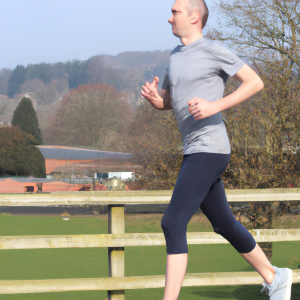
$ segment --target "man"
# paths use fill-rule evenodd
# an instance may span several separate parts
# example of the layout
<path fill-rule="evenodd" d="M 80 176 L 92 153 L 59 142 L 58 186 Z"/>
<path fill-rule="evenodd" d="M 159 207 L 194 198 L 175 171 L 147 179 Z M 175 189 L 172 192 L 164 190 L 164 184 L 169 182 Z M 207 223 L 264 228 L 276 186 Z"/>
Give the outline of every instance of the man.
<path fill-rule="evenodd" d="M 146 82 L 140 94 L 158 110 L 173 109 L 182 135 L 184 152 L 182 165 L 174 189 L 171 200 L 161 221 L 161 225 L 165 236 L 167 249 L 167 260 L 165 290 L 163 300 L 177 300 L 186 270 L 188 255 L 186 237 L 187 224 L 199 206 L 211 223 L 216 233 L 220 234 L 229 241 L 232 245 L 264 279 L 262 292 L 266 291 L 271 300 L 289 300 L 291 296 L 292 272 L 289 268 L 279 268 L 272 266 L 247 229 L 234 218 L 227 201 L 223 183 L 220 177 L 227 167 L 230 157 L 231 150 L 226 130 L 222 117 L 221 112 L 249 98 L 262 89 L 264 85 L 259 76 L 236 55 L 230 51 L 216 43 L 212 43 L 203 37 L 202 32 L 208 18 L 208 10 L 204 0 L 177 0 L 172 9 L 172 15 L 168 21 L 172 26 L 173 34 L 181 39 L 182 44 L 173 50 L 170 57 L 169 74 L 164 81 L 162 89 L 158 93 L 157 88 L 159 80 L 156 76 L 152 83 Z M 223 97 L 224 87 L 229 75 L 242 83 L 238 89 L 230 95 Z"/>

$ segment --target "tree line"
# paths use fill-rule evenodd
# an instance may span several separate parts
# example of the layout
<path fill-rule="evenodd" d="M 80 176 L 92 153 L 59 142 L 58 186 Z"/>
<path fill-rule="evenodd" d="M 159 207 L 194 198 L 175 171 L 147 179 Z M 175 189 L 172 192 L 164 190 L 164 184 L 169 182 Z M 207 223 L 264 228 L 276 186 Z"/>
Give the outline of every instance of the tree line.
<path fill-rule="evenodd" d="M 163 76 L 168 65 L 168 58 L 170 51 L 150 51 L 148 52 L 129 52 L 121 53 L 117 56 L 101 55 L 94 56 L 86 60 L 81 61 L 76 59 L 52 64 L 48 63 L 30 64 L 26 66 L 18 65 L 13 69 L 4 69 L 0 70 L 0 94 L 13 98 L 17 94 L 30 92 L 39 104 L 50 104 L 68 91 L 76 88 L 81 85 L 88 85 L 102 83 L 114 86 L 119 91 L 123 91 L 127 90 L 133 92 L 135 96 L 135 101 L 138 101 L 138 93 L 140 85 L 146 80 L 150 80 L 154 73 Z"/>

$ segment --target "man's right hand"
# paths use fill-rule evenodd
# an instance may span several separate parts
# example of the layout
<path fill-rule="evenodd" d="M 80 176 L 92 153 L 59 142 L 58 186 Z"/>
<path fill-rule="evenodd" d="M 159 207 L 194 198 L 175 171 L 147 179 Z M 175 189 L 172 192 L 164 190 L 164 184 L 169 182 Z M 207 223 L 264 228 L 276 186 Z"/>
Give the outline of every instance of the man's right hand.
<path fill-rule="evenodd" d="M 163 97 L 160 96 L 158 92 L 157 88 L 159 81 L 159 79 L 156 75 L 153 80 L 151 84 L 148 82 L 144 83 L 143 89 L 140 93 L 145 99 L 149 101 L 151 105 L 157 109 L 162 110 L 164 110 L 169 104 L 171 100 L 169 92 L 161 90 L 162 94 Z"/>
<path fill-rule="evenodd" d="M 153 80 L 151 84 L 147 81 L 142 88 L 144 89 L 141 91 L 141 95 L 147 100 L 155 107 L 157 106 L 155 105 L 161 106 L 158 104 L 163 104 L 163 100 L 158 93 L 157 87 L 159 82 L 159 79 L 156 75 Z"/>

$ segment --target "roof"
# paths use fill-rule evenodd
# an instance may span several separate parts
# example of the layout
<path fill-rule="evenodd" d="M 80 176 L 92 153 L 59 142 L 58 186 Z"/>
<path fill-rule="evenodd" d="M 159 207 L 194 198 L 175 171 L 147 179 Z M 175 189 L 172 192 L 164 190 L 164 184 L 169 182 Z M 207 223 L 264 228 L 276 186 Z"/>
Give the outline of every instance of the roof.
<path fill-rule="evenodd" d="M 88 170 L 94 172 L 104 172 L 102 173 L 111 172 L 134 172 L 138 169 L 144 168 L 143 166 L 134 161 L 133 158 L 127 158 L 122 160 L 113 158 L 107 159 L 99 159 L 71 164 L 63 165 L 55 168 L 55 172 L 59 172 L 66 173 L 70 172 L 73 173 L 79 170 Z"/>
<path fill-rule="evenodd" d="M 71 147 L 59 146 L 48 146 L 40 145 L 42 146 L 37 146 L 45 159 L 50 159 L 73 160 L 84 160 L 101 159 L 110 158 L 123 159 L 132 158 L 133 155 L 130 153 L 115 152 L 84 149 Z"/>
<path fill-rule="evenodd" d="M 13 180 L 18 182 L 22 182 L 29 183 L 29 182 L 36 183 L 43 183 L 55 181 L 59 181 L 56 179 L 39 178 L 31 177 L 18 177 L 13 176 L 9 177 L 4 177 L 0 178 L 0 181 L 9 180 Z"/>

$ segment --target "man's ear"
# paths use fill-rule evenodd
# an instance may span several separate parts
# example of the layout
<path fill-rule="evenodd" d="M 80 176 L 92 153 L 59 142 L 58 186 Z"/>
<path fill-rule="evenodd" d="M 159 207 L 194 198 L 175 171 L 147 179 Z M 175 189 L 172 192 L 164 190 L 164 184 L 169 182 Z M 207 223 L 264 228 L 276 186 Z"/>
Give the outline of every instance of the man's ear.
<path fill-rule="evenodd" d="M 195 24 L 200 21 L 200 13 L 198 12 L 194 12 L 191 17 L 191 20 L 192 24 Z"/>

